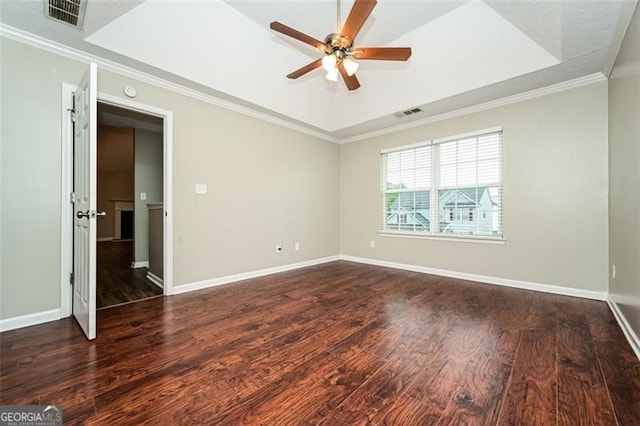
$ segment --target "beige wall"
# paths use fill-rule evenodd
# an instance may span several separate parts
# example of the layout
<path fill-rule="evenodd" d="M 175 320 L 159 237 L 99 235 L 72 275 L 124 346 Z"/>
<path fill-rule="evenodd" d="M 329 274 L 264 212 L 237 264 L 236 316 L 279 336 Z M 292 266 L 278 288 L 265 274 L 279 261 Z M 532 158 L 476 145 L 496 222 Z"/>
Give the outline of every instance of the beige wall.
<path fill-rule="evenodd" d="M 60 308 L 60 262 L 61 142 L 61 84 L 63 80 L 78 81 L 82 75 L 83 65 L 28 47 L 0 37 L 1 89 L 0 95 L 2 159 L 1 171 L 2 175 L 2 256 L 0 270 L 2 276 L 0 304 L 0 318 L 6 318 Z"/>
<path fill-rule="evenodd" d="M 482 275 L 603 292 L 607 291 L 607 84 L 603 82 L 584 87 L 365 140 L 341 146 L 341 254 Z M 382 149 L 489 128 L 503 126 L 504 160 L 504 194 L 503 219 L 506 244 L 502 245 L 412 239 L 377 236 L 381 226 L 379 153 Z M 369 240 L 376 241 L 376 249 L 369 248 Z"/>
<path fill-rule="evenodd" d="M 99 71 L 99 90 L 120 97 L 124 86 L 131 85 L 139 91 L 136 101 L 174 111 L 174 286 L 182 284 L 333 255 L 342 254 L 595 291 L 607 291 L 608 244 L 607 223 L 607 86 L 605 82 L 341 146 L 337 145 L 105 71 Z M 87 65 L 0 37 L 2 135 L 2 239 L 0 319 L 59 308 L 61 168 L 61 82 L 78 82 Z M 504 191 L 504 221 L 505 245 L 493 245 L 380 237 L 379 149 L 496 126 L 504 127 L 505 186 Z M 208 184 L 208 195 L 195 195 L 195 183 Z M 274 254 L 274 244 L 283 243 L 285 252 Z M 301 243 L 301 252 L 292 251 L 295 242 Z M 369 240 L 376 240 L 376 249 L 369 249 Z"/>
<path fill-rule="evenodd" d="M 122 97 L 123 86 L 132 85 L 138 90 L 137 102 L 174 111 L 174 286 L 182 284 L 338 254 L 339 148 L 334 144 L 105 71 L 99 71 L 100 92 Z M 61 84 L 78 82 L 86 68 L 84 64 L 7 39 L 0 38 L 2 130 L 2 277 L 0 319 L 60 308 L 61 108 Z M 208 183 L 209 195 L 195 195 L 195 183 Z M 284 243 L 285 253 L 274 254 L 275 243 Z M 294 241 L 301 243 L 301 251 L 293 252 Z"/>
<path fill-rule="evenodd" d="M 97 238 L 115 238 L 115 201 L 133 201 L 134 186 L 133 147 L 133 129 L 99 125 L 98 130 L 97 169 L 97 210 L 108 214 L 103 217 L 99 217 L 97 221 Z"/>
<path fill-rule="evenodd" d="M 149 261 L 149 232 L 147 203 L 163 202 L 163 134 L 146 130 L 136 129 L 135 134 L 134 160 L 135 178 L 134 190 L 135 218 L 134 256 L 136 262 L 142 262 Z M 141 200 L 140 193 L 146 193 L 146 200 Z"/>
<path fill-rule="evenodd" d="M 610 263 L 616 266 L 616 278 L 609 281 L 610 293 L 636 335 L 640 337 L 640 102 L 640 10 L 637 7 L 610 78 L 609 87 L 609 123 L 610 189 L 609 203 L 610 229 Z"/>

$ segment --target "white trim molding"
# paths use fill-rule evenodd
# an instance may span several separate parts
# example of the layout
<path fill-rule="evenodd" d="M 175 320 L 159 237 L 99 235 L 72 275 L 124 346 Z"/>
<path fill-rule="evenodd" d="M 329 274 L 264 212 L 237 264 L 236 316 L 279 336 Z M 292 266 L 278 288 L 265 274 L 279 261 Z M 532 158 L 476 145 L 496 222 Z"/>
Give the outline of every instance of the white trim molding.
<path fill-rule="evenodd" d="M 68 83 L 62 83 L 62 113 L 61 117 L 62 137 L 61 234 L 61 317 L 71 316 L 72 310 L 72 294 L 69 282 L 69 276 L 73 270 L 72 243 L 73 228 L 72 223 L 73 211 L 70 199 L 70 194 L 72 190 L 72 175 L 73 155 L 72 151 L 73 137 L 69 110 L 73 108 L 73 96 L 76 86 Z M 173 275 L 173 112 L 165 109 L 98 92 L 97 99 L 99 103 L 108 104 L 158 117 L 163 119 L 163 142 L 164 206 L 165 210 L 163 251 L 164 261 L 164 295 L 172 295 Z M 3 27 L 0 23 L 0 36 L 3 35 Z"/>
<path fill-rule="evenodd" d="M 0 23 L 0 36 L 20 42 L 84 63 L 95 62 L 99 68 L 106 70 L 150 84 L 188 97 L 267 122 L 324 140 L 335 143 L 339 140 L 325 133 L 247 107 L 193 89 L 152 75 L 121 64 L 44 38 L 8 25 Z"/>
<path fill-rule="evenodd" d="M 144 268 L 144 267 L 148 268 L 149 266 L 149 261 L 138 261 L 140 262 L 133 261 L 131 264 L 131 268 L 133 269 Z"/>
<path fill-rule="evenodd" d="M 146 278 L 161 289 L 164 289 L 163 279 L 152 273 L 153 272 L 148 271 L 146 275 Z"/>
<path fill-rule="evenodd" d="M 420 239 L 455 242 L 493 244 L 502 245 L 506 244 L 506 240 L 502 237 L 481 236 L 440 234 L 427 234 L 418 232 L 386 230 L 380 230 L 377 234 L 381 237 L 407 238 L 410 239 Z"/>
<path fill-rule="evenodd" d="M 608 80 L 603 73 L 599 72 L 593 74 L 525 92 L 518 94 L 451 111 L 440 114 L 429 116 L 422 119 L 396 125 L 350 137 L 344 138 L 338 140 L 338 144 L 345 144 L 401 131 L 432 123 L 467 115 L 536 98 L 601 82 Z"/>
<path fill-rule="evenodd" d="M 364 258 L 345 255 L 341 255 L 340 258 L 342 260 L 404 270 L 447 277 L 473 281 L 483 283 L 535 291 L 583 298 L 603 301 L 607 300 L 607 292 L 600 292 L 547 284 L 538 283 L 481 275 L 440 269 L 422 266 L 391 262 L 368 258 Z"/>
<path fill-rule="evenodd" d="M 62 319 L 60 309 L 53 309 L 55 310 L 44 311 L 0 320 L 0 332 L 2 332 L 35 325 Z"/>
<path fill-rule="evenodd" d="M 98 102 L 143 113 L 143 114 L 152 115 L 163 119 L 163 173 L 164 179 L 163 183 L 164 189 L 164 217 L 163 252 L 164 260 L 163 281 L 164 295 L 167 296 L 173 294 L 173 112 L 162 108 L 115 96 L 100 92 L 98 95 Z"/>
<path fill-rule="evenodd" d="M 70 276 L 73 271 L 73 259 L 72 255 L 73 239 L 73 205 L 71 201 L 71 192 L 73 188 L 73 127 L 71 117 L 71 112 L 74 106 L 74 93 L 77 86 L 67 83 L 62 83 L 61 90 L 61 136 L 62 140 L 61 149 L 61 217 L 60 221 L 61 237 L 61 270 L 60 282 L 61 288 L 60 317 L 69 317 L 72 313 L 72 286 L 70 282 Z"/>
<path fill-rule="evenodd" d="M 622 312 L 619 307 L 613 296 L 610 294 L 608 295 L 607 302 L 618 324 L 622 330 L 637 358 L 640 360 L 640 338 L 635 333 Z"/>
<path fill-rule="evenodd" d="M 264 276 L 293 270 L 326 263 L 341 260 L 339 255 L 315 259 L 307 261 L 264 269 L 242 273 L 217 278 L 179 285 L 173 287 L 173 294 L 180 294 L 222 285 Z"/>

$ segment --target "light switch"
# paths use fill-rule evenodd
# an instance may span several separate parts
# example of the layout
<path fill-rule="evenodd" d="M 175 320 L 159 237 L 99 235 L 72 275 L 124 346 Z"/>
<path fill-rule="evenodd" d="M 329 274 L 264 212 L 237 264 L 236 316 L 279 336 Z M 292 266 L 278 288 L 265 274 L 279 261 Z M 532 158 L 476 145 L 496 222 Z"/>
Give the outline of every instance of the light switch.
<path fill-rule="evenodd" d="M 144 200 L 143 201 L 147 199 L 147 195 L 146 192 L 141 192 L 140 195 L 140 200 Z"/>
<path fill-rule="evenodd" d="M 196 188 L 195 190 L 196 194 L 207 194 L 207 185 L 205 184 L 198 183 L 196 184 Z"/>

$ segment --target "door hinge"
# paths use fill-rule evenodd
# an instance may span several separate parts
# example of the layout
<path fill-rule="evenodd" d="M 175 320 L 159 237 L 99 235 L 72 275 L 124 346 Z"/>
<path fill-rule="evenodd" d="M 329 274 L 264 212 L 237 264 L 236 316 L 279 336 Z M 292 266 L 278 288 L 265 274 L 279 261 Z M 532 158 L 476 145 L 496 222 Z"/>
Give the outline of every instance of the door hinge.
<path fill-rule="evenodd" d="M 69 274 L 69 282 L 72 286 L 74 283 L 74 274 L 73 272 Z"/>
<path fill-rule="evenodd" d="M 74 109 L 68 109 L 69 113 L 70 111 L 70 116 L 73 123 L 77 122 L 76 121 L 76 113 Z"/>
<path fill-rule="evenodd" d="M 76 202 L 76 196 L 75 192 L 71 192 L 70 195 L 70 202 L 73 204 L 77 203 Z"/>

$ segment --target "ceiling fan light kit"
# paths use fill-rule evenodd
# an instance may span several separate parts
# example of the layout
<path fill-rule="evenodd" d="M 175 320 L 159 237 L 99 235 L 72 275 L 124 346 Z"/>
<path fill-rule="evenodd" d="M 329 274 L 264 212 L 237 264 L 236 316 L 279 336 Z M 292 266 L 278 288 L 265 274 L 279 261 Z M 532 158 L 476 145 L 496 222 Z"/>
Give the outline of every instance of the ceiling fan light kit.
<path fill-rule="evenodd" d="M 338 80 L 338 69 L 336 68 L 334 68 L 327 71 L 325 78 L 328 80 L 333 82 L 337 82 Z"/>
<path fill-rule="evenodd" d="M 296 79 L 319 67 L 328 72 L 324 78 L 336 82 L 340 73 L 349 91 L 359 89 L 360 83 L 355 75 L 360 65 L 353 59 L 368 60 L 380 60 L 407 61 L 411 54 L 411 48 L 405 47 L 401 48 L 387 47 L 354 47 L 353 41 L 366 21 L 376 4 L 376 0 L 356 0 L 344 24 L 340 33 L 332 33 L 326 36 L 323 42 L 276 21 L 270 24 L 271 29 L 308 44 L 322 51 L 325 56 L 287 75 L 291 79 Z M 338 14 L 339 16 L 340 5 L 338 1 Z"/>

